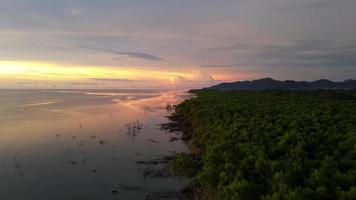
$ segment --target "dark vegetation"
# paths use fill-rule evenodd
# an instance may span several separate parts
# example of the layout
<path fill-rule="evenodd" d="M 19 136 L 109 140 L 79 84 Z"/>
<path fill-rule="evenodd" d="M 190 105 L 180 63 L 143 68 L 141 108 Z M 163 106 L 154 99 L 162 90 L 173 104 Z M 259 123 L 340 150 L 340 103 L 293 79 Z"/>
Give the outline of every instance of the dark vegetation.
<path fill-rule="evenodd" d="M 207 89 L 220 90 L 311 90 L 328 89 L 349 90 L 356 89 L 356 80 L 346 80 L 342 82 L 335 82 L 325 79 L 310 82 L 304 81 L 297 81 L 291 80 L 283 81 L 275 80 L 271 78 L 264 78 L 259 80 L 247 81 L 240 81 L 229 83 L 223 83 L 213 86 Z"/>
<path fill-rule="evenodd" d="M 197 96 L 178 105 L 170 118 L 175 122 L 168 124 L 175 130 L 179 128 L 183 129 L 183 137 L 187 142 L 192 151 L 192 155 L 181 154 L 171 165 L 171 169 L 176 173 L 194 177 L 195 193 L 200 195 L 200 199 L 240 199 L 244 200 L 269 199 L 278 200 L 291 199 L 356 199 L 356 93 L 349 91 L 243 91 L 237 92 L 195 91 Z"/>

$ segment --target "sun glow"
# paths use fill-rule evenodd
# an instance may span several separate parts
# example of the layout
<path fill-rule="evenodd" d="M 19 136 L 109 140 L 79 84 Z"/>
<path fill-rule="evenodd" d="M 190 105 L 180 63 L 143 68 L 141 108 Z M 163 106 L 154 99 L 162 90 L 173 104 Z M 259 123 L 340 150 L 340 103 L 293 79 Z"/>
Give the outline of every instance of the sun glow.
<path fill-rule="evenodd" d="M 172 77 L 180 75 L 187 76 L 183 73 L 181 73 L 166 71 L 152 70 L 134 69 L 130 69 L 127 67 L 97 66 L 87 66 L 61 65 L 49 63 L 31 62 L 0 61 L 0 77 L 5 78 L 23 79 L 42 80 L 79 80 L 96 78 L 105 79 L 116 79 L 139 80 L 155 80 L 168 81 Z"/>

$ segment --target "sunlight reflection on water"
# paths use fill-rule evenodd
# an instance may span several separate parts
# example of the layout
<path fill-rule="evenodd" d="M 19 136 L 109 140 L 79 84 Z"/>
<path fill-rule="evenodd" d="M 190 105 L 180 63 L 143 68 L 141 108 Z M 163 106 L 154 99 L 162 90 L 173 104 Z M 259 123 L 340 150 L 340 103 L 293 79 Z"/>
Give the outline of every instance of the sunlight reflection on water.
<path fill-rule="evenodd" d="M 182 92 L 136 91 L 58 91 L 54 90 L 46 91 L 32 90 L 28 91 L 8 90 L 2 90 L 0 96 L 0 199 L 89 199 L 142 199 L 147 192 L 174 190 L 182 188 L 187 181 L 181 178 L 173 177 L 162 178 L 142 176 L 148 166 L 140 166 L 135 163 L 140 160 L 147 160 L 175 152 L 188 151 L 182 142 L 169 143 L 171 135 L 160 130 L 158 124 L 165 122 L 168 114 L 165 108 L 167 103 L 176 104 L 188 97 Z"/>

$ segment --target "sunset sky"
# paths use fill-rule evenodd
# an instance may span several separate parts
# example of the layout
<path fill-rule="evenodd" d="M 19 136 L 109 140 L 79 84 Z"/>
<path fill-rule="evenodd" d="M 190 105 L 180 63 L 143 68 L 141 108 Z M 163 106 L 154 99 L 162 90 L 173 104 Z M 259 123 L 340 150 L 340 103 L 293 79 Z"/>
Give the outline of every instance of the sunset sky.
<path fill-rule="evenodd" d="M 356 78 L 356 0 L 163 0 L 0 0 L 0 88 L 175 88 L 186 88 L 208 86 L 224 81 L 245 80 L 266 77 L 278 79 L 312 80 L 324 78 L 339 80 Z"/>

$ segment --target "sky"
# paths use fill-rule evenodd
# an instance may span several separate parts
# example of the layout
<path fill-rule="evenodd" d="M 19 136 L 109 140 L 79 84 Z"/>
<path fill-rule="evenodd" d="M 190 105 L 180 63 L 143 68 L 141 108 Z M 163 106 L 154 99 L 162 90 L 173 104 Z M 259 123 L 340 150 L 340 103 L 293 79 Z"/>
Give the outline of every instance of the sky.
<path fill-rule="evenodd" d="M 37 0 L 0 0 L 0 88 L 165 88 L 197 88 L 224 82 L 270 77 L 281 80 L 291 79 L 298 80 L 313 80 L 325 78 L 337 81 L 356 78 L 356 0 L 192 0 L 53 0 L 49 1 Z"/>

